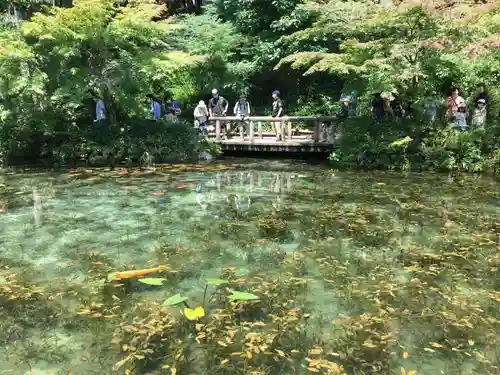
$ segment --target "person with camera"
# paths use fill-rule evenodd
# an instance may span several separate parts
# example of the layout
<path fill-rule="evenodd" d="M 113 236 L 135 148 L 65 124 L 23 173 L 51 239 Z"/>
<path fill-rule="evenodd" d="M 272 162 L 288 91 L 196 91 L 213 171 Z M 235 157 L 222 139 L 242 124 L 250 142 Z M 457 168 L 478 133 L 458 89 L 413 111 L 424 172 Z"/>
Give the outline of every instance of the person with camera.
<path fill-rule="evenodd" d="M 447 99 L 446 103 L 447 107 L 447 111 L 446 114 L 449 122 L 454 123 L 457 129 L 464 132 L 467 128 L 467 104 L 464 98 L 460 96 L 460 92 L 458 88 L 453 88 L 450 95 Z"/>

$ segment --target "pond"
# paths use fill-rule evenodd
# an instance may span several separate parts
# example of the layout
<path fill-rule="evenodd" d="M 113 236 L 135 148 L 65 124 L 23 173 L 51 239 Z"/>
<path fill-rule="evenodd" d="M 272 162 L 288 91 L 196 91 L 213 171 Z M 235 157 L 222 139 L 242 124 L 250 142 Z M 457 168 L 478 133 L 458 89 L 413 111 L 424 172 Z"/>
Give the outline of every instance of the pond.
<path fill-rule="evenodd" d="M 0 172 L 0 374 L 46 375 L 119 374 L 287 375 L 316 373 L 331 374 L 500 374 L 500 275 L 500 183 L 488 177 L 330 171 L 327 167 L 296 161 L 233 160 L 202 165 L 158 165 L 155 169 L 111 170 L 107 169 L 50 171 L 11 168 Z"/>

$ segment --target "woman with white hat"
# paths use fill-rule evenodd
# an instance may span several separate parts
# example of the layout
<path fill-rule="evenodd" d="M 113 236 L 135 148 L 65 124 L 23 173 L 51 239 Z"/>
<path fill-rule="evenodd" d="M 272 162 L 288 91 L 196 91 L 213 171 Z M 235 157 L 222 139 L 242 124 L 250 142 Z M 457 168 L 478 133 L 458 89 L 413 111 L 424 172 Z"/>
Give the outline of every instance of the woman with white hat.
<path fill-rule="evenodd" d="M 203 100 L 202 99 L 194 110 L 195 125 L 196 127 L 201 126 L 203 134 L 206 138 L 208 136 L 208 132 L 207 125 L 209 115 L 207 106 Z"/>

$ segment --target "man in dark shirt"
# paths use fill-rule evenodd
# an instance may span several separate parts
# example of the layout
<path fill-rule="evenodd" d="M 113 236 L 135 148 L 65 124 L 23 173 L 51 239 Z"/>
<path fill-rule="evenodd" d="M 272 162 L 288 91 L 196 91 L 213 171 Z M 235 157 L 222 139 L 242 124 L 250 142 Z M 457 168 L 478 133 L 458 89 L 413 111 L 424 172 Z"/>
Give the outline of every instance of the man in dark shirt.
<path fill-rule="evenodd" d="M 225 98 L 219 95 L 218 90 L 214 88 L 212 91 L 212 97 L 209 101 L 208 105 L 209 113 L 210 117 L 221 117 L 226 115 L 228 109 L 229 103 Z M 230 135 L 230 125 L 227 121 L 223 124 L 226 125 L 221 127 L 225 133 L 227 139 Z"/>
<path fill-rule="evenodd" d="M 272 92 L 273 103 L 272 104 L 272 117 L 278 118 L 282 116 L 283 111 L 283 107 L 282 102 L 279 96 L 280 92 L 276 90 Z M 276 141 L 278 141 L 282 140 L 281 127 L 281 122 L 279 121 L 275 121 L 277 122 L 273 122 L 273 127 L 275 131 L 276 135 Z"/>

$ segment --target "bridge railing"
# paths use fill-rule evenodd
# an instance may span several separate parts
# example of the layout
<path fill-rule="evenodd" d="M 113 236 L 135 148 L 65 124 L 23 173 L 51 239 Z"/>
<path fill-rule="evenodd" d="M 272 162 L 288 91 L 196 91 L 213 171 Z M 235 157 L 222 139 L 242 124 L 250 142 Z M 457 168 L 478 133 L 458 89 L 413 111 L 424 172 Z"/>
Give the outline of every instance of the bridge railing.
<path fill-rule="evenodd" d="M 255 140 L 262 140 L 271 136 L 275 136 L 274 132 L 263 132 L 263 123 L 269 123 L 280 122 L 281 137 L 283 141 L 291 141 L 310 140 L 315 143 L 333 143 L 334 137 L 329 130 L 328 124 L 338 121 L 338 117 L 334 116 L 287 116 L 276 118 L 269 116 L 252 116 L 244 119 L 234 116 L 227 116 L 223 117 L 210 117 L 210 124 L 215 125 L 215 135 L 212 134 L 212 138 L 215 137 L 215 141 L 221 141 L 222 133 L 222 129 L 235 126 L 239 127 L 239 136 L 243 139 L 253 142 Z M 299 123 L 306 124 L 306 129 L 295 129 L 292 125 Z M 248 132 L 247 137 L 244 137 L 244 127 L 248 127 Z M 232 135 L 235 132 L 231 131 Z"/>

